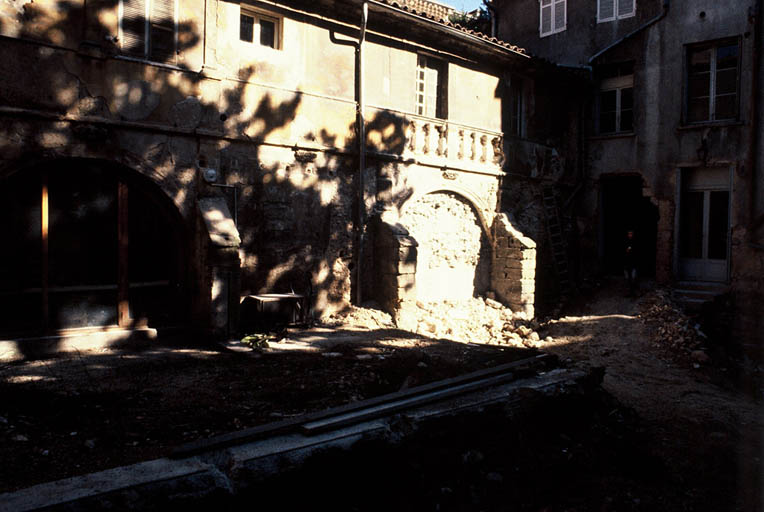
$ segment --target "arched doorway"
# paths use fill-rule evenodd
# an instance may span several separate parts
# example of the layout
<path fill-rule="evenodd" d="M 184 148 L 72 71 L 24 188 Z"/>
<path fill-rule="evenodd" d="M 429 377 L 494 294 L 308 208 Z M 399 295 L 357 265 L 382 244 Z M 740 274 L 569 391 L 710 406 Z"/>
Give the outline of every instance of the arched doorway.
<path fill-rule="evenodd" d="M 400 221 L 418 243 L 416 279 L 417 299 L 426 301 L 462 300 L 483 294 L 490 286 L 490 245 L 475 211 L 470 203 L 455 193 L 443 191 L 428 194 L 404 206 Z"/>
<path fill-rule="evenodd" d="M 0 332 L 21 335 L 58 332 L 69 329 L 116 326 L 125 327 L 147 326 L 158 327 L 179 323 L 186 309 L 182 299 L 185 271 L 182 250 L 185 238 L 178 214 L 153 184 L 138 174 L 107 162 L 83 159 L 55 160 L 17 173 L 0 182 L 0 236 L 4 250 L 0 252 Z"/>

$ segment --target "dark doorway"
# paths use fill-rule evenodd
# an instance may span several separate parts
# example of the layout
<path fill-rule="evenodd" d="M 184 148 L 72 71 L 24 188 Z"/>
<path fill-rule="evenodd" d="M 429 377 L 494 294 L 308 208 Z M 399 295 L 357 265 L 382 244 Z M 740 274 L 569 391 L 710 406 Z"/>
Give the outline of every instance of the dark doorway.
<path fill-rule="evenodd" d="M 623 269 L 623 250 L 627 230 L 633 230 L 638 241 L 638 271 L 642 277 L 655 277 L 656 264 L 658 209 L 648 198 L 642 195 L 642 176 L 606 176 L 601 178 L 601 206 L 602 248 L 601 252 L 603 270 L 609 274 L 621 274 Z"/>
<path fill-rule="evenodd" d="M 0 183 L 0 238 L 4 250 L 0 252 L 0 332 L 24 335 L 51 333 L 74 328 L 119 326 L 123 327 L 146 326 L 160 327 L 177 323 L 183 314 L 182 285 L 185 281 L 182 229 L 165 197 L 143 178 L 117 166 L 93 160 L 72 159 L 56 161 L 16 173 Z"/>

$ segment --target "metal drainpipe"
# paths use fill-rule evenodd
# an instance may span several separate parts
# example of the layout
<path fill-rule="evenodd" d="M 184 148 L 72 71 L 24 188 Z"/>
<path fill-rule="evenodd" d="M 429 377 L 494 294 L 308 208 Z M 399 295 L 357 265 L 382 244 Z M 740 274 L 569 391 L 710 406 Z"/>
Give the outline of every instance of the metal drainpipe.
<path fill-rule="evenodd" d="M 761 21 L 762 0 L 756 0 L 755 11 L 752 16 L 753 20 L 753 44 L 751 74 L 751 96 L 749 104 L 749 117 L 750 121 L 747 170 L 749 194 L 749 225 L 748 229 L 749 245 L 756 248 L 755 243 L 756 200 L 757 194 L 756 180 L 757 168 L 757 154 L 759 123 L 758 101 L 760 93 L 759 88 L 760 58 L 760 48 L 762 36 L 760 27 Z"/>
<path fill-rule="evenodd" d="M 670 7 L 670 0 L 664 0 L 663 5 L 663 11 L 658 15 L 634 30 L 598 52 L 588 59 L 588 63 L 591 64 L 600 56 L 619 44 L 661 20 L 668 14 Z"/>
<path fill-rule="evenodd" d="M 491 29 L 491 37 L 496 37 L 498 28 L 498 14 L 496 9 L 490 1 L 484 0 L 483 4 L 484 4 L 489 13 L 490 17 Z"/>
<path fill-rule="evenodd" d="M 363 251 L 365 232 L 365 193 L 364 176 L 366 165 L 366 141 L 365 118 L 364 77 L 364 46 L 368 16 L 368 2 L 364 2 L 362 6 L 362 15 L 359 39 L 357 50 L 357 77 L 358 99 L 357 112 L 359 155 L 358 198 L 358 242 L 356 276 L 356 303 L 360 306 L 362 299 L 362 281 Z"/>

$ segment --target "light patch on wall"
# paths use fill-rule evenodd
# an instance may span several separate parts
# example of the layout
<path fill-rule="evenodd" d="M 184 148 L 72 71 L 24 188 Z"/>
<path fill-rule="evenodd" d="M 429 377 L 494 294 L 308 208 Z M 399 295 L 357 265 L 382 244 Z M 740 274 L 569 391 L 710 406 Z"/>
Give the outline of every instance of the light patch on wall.
<path fill-rule="evenodd" d="M 78 94 L 78 87 L 73 86 L 71 87 L 66 87 L 60 88 L 57 92 L 57 98 L 60 103 L 67 105 L 72 105 L 77 100 Z"/>
<path fill-rule="evenodd" d="M 386 76 L 384 77 L 383 78 L 383 93 L 387 96 L 391 95 L 390 94 L 390 78 Z"/>
<path fill-rule="evenodd" d="M 332 203 L 337 196 L 338 192 L 338 186 L 336 182 L 323 182 L 319 185 L 320 191 L 320 198 L 322 206 L 327 206 Z"/>

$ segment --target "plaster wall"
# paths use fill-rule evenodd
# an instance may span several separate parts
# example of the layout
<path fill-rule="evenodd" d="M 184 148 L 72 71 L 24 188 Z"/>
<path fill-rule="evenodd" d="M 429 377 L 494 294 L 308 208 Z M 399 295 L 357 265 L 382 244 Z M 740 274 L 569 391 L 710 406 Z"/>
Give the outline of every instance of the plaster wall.
<path fill-rule="evenodd" d="M 0 57 L 0 179 L 32 163 L 67 157 L 97 158 L 147 176 L 177 208 L 189 233 L 194 317 L 208 318 L 221 289 L 226 295 L 305 290 L 311 282 L 317 314 L 329 313 L 350 303 L 357 227 L 357 152 L 355 140 L 354 48 L 338 42 L 358 36 L 346 23 L 312 12 L 256 2 L 252 6 L 284 18 L 281 50 L 247 47 L 238 40 L 239 4 L 221 1 L 195 1 L 180 2 L 177 62 L 162 65 L 118 56 L 119 43 L 105 37 L 120 32 L 115 3 L 6 2 L 2 5 Z M 441 189 L 467 198 L 486 234 L 495 212 L 500 171 L 501 110 L 497 96 L 498 69 L 482 67 L 442 50 L 437 54 L 449 63 L 449 123 L 462 130 L 443 131 L 446 122 L 413 115 L 416 52 L 445 42 L 408 40 L 403 32 L 390 38 L 371 33 L 367 56 L 368 111 L 367 118 L 369 152 L 364 201 L 367 219 L 381 208 L 399 212 L 407 201 Z M 241 242 L 238 247 L 214 247 L 199 214 L 198 200 L 209 197 L 224 197 L 238 227 Z M 235 317 L 224 310 L 235 303 L 215 304 L 214 322 Z M 201 177 L 208 167 L 218 172 L 213 185 Z M 221 275 L 236 281 L 232 286 L 218 281 Z"/>

